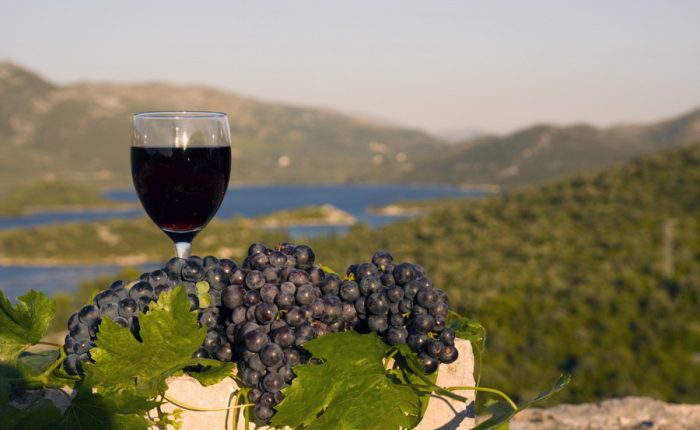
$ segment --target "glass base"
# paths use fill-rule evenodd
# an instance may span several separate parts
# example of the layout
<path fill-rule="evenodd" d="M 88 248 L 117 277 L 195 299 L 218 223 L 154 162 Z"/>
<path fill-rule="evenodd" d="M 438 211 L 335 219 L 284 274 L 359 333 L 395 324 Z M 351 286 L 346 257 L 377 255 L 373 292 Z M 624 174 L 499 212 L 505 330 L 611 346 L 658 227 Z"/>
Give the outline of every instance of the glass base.
<path fill-rule="evenodd" d="M 177 257 L 184 259 L 190 258 L 191 254 L 191 242 L 175 242 L 176 253 Z"/>

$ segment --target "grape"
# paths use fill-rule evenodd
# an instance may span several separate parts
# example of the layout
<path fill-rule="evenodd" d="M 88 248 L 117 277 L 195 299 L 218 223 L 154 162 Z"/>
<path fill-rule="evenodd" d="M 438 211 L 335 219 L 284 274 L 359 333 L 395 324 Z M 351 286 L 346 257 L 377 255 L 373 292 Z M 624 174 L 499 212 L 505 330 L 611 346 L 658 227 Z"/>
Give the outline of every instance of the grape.
<path fill-rule="evenodd" d="M 295 327 L 305 322 L 306 319 L 302 312 L 299 308 L 291 308 L 285 315 L 285 320 L 289 326 Z"/>
<path fill-rule="evenodd" d="M 284 355 L 283 350 L 281 346 L 272 342 L 265 345 L 260 352 L 260 357 L 263 363 L 267 366 L 273 366 L 277 364 L 283 360 Z"/>
<path fill-rule="evenodd" d="M 290 367 L 294 367 L 299 364 L 300 364 L 301 360 L 301 355 L 296 349 L 288 348 L 284 350 L 284 362 Z"/>
<path fill-rule="evenodd" d="M 250 264 L 253 269 L 261 271 L 265 269 L 265 268 L 269 262 L 268 256 L 264 253 L 258 253 L 249 257 L 250 259 Z"/>
<path fill-rule="evenodd" d="M 315 295 L 312 284 L 305 284 L 298 287 L 296 293 L 295 297 L 297 302 L 302 305 L 310 304 L 315 300 Z"/>
<path fill-rule="evenodd" d="M 412 322 L 412 326 L 417 332 L 422 333 L 427 333 L 433 328 L 434 318 L 430 315 L 426 313 L 421 314 L 417 315 L 413 318 Z"/>
<path fill-rule="evenodd" d="M 395 277 L 394 279 L 393 274 L 389 273 L 385 273 L 380 276 L 380 279 L 382 283 L 385 287 L 392 287 L 396 286 Z"/>
<path fill-rule="evenodd" d="M 403 327 L 405 322 L 403 315 L 399 314 L 392 314 L 389 319 L 389 323 L 391 326 L 398 327 Z"/>
<path fill-rule="evenodd" d="M 254 388 L 250 390 L 248 394 L 248 398 L 250 402 L 257 403 L 261 397 L 263 393 L 264 392 L 256 388 Z M 257 381 L 255 384 L 251 384 L 247 383 L 246 384 L 250 386 L 254 386 L 257 385 Z"/>
<path fill-rule="evenodd" d="M 202 311 L 199 320 L 200 325 L 210 328 L 215 328 L 218 323 L 218 311 L 215 310 L 218 308 L 209 308 Z"/>
<path fill-rule="evenodd" d="M 418 292 L 416 296 L 416 300 L 419 305 L 426 308 L 430 309 L 435 307 L 438 303 L 438 295 L 435 289 L 431 288 L 423 287 Z"/>
<path fill-rule="evenodd" d="M 439 358 L 441 353 L 443 352 L 444 346 L 442 342 L 438 340 L 431 340 L 426 344 L 425 348 L 425 352 L 429 355 L 434 358 Z"/>
<path fill-rule="evenodd" d="M 270 419 L 274 414 L 274 413 L 273 409 L 260 403 L 257 403 L 254 407 L 254 413 L 257 418 L 265 422 L 266 421 Z"/>
<path fill-rule="evenodd" d="M 209 330 L 206 335 L 205 339 L 202 346 L 209 354 L 214 354 L 221 345 L 221 339 L 219 333 L 215 330 Z"/>
<path fill-rule="evenodd" d="M 202 262 L 198 261 L 196 257 L 190 257 L 183 266 L 181 270 L 181 276 L 183 280 L 192 282 L 196 282 L 200 281 L 204 279 L 205 272 L 203 267 Z"/>
<path fill-rule="evenodd" d="M 245 286 L 253 290 L 256 290 L 262 287 L 265 283 L 265 279 L 261 271 L 255 270 L 251 270 L 245 277 Z"/>
<path fill-rule="evenodd" d="M 294 331 L 290 327 L 285 325 L 285 326 L 278 328 L 271 332 L 271 337 L 274 343 L 278 345 L 283 348 L 289 347 L 293 345 L 295 340 Z"/>
<path fill-rule="evenodd" d="M 280 268 L 284 266 L 286 262 L 287 256 L 283 253 L 279 251 L 274 251 L 276 252 L 271 253 L 269 257 L 268 256 L 269 264 L 274 267 L 279 268 Z"/>
<path fill-rule="evenodd" d="M 411 281 L 404 285 L 404 295 L 406 299 L 410 300 L 414 300 L 416 298 L 415 297 L 422 287 L 419 281 Z"/>
<path fill-rule="evenodd" d="M 443 349 L 439 357 L 440 362 L 448 364 L 453 362 L 457 360 L 458 356 L 458 350 L 454 345 L 446 344 Z"/>
<path fill-rule="evenodd" d="M 99 310 L 96 306 L 90 305 L 86 305 L 79 311 L 78 316 L 79 321 L 83 324 L 89 325 L 97 319 L 99 318 Z"/>
<path fill-rule="evenodd" d="M 96 295 L 93 301 L 94 305 L 99 308 L 107 304 L 112 303 L 118 303 L 119 299 L 118 295 L 113 291 L 108 289 L 103 291 Z"/>
<path fill-rule="evenodd" d="M 279 270 L 273 267 L 265 267 L 262 273 L 267 283 L 278 283 L 279 279 Z"/>
<path fill-rule="evenodd" d="M 432 329 L 433 332 L 441 332 L 445 327 L 446 326 L 446 322 L 445 318 L 441 317 L 435 317 Z"/>
<path fill-rule="evenodd" d="M 359 297 L 354 303 L 357 313 L 363 314 L 367 313 L 366 304 L 366 298 L 364 297 Z"/>
<path fill-rule="evenodd" d="M 175 281 L 181 280 L 181 274 L 182 268 L 185 264 L 185 260 L 181 258 L 175 257 L 170 259 L 166 265 L 165 270 L 169 278 Z"/>
<path fill-rule="evenodd" d="M 388 330 L 388 325 L 386 316 L 372 315 L 368 317 L 368 326 L 370 330 L 379 333 L 383 333 Z"/>
<path fill-rule="evenodd" d="M 283 282 L 280 286 L 280 292 L 283 293 L 295 294 L 296 292 L 296 286 L 294 283 L 286 281 L 287 282 Z"/>
<path fill-rule="evenodd" d="M 100 308 L 100 318 L 108 317 L 114 321 L 119 315 L 119 304 L 111 302 L 104 305 Z"/>
<path fill-rule="evenodd" d="M 190 311 L 195 310 L 199 308 L 199 300 L 196 294 L 188 294 L 188 299 L 190 303 Z"/>
<path fill-rule="evenodd" d="M 446 345 L 454 345 L 455 335 L 455 331 L 451 328 L 446 328 L 440 333 L 439 338 L 439 340 L 443 342 Z"/>
<path fill-rule="evenodd" d="M 281 252 L 286 255 L 290 255 L 292 253 L 295 246 L 294 244 L 285 242 L 284 242 L 277 244 L 276 249 L 280 252 Z"/>
<path fill-rule="evenodd" d="M 81 354 L 89 351 L 89 349 L 93 347 L 94 343 L 88 339 L 83 338 L 78 340 L 74 342 L 73 351 L 77 354 Z"/>
<path fill-rule="evenodd" d="M 263 405 L 267 407 L 272 407 L 275 405 L 275 401 L 274 394 L 272 393 L 267 392 L 263 392 L 260 399 L 259 404 Z"/>
<path fill-rule="evenodd" d="M 66 357 L 63 363 L 65 371 L 70 375 L 77 375 L 82 374 L 82 367 L 81 363 L 78 358 L 78 354 L 70 354 L 66 356 Z"/>
<path fill-rule="evenodd" d="M 365 276 L 360 282 L 359 286 L 361 294 L 365 296 L 368 296 L 378 291 L 382 286 L 381 281 L 378 276 L 371 275 L 373 276 Z"/>
<path fill-rule="evenodd" d="M 129 322 L 126 318 L 118 316 L 119 317 L 114 318 L 113 321 L 114 322 L 122 327 L 127 328 L 128 328 L 130 323 Z"/>
<path fill-rule="evenodd" d="M 235 262 L 229 259 L 220 259 L 218 265 L 218 267 L 228 275 L 232 274 L 237 268 L 237 266 Z"/>
<path fill-rule="evenodd" d="M 407 344 L 416 352 L 422 351 L 427 343 L 428 343 L 429 339 L 427 335 L 422 333 L 413 333 L 408 336 L 407 340 Z"/>
<path fill-rule="evenodd" d="M 427 374 L 433 373 L 437 370 L 439 363 L 437 359 L 430 356 L 425 353 L 418 354 L 421 361 L 425 371 Z"/>
<path fill-rule="evenodd" d="M 295 302 L 295 298 L 294 294 L 286 292 L 282 292 L 275 297 L 275 303 L 278 307 L 280 309 L 286 310 L 291 308 Z"/>
<path fill-rule="evenodd" d="M 262 349 L 264 345 L 268 343 L 269 339 L 267 335 L 260 329 L 256 329 L 244 335 L 244 339 L 246 347 L 251 351 L 258 352 Z"/>
<path fill-rule="evenodd" d="M 366 300 L 366 307 L 369 312 L 374 315 L 387 315 L 389 307 L 389 302 L 385 294 L 376 292 L 369 296 Z"/>
<path fill-rule="evenodd" d="M 218 266 L 219 262 L 218 258 L 217 258 L 213 256 L 205 256 L 203 260 L 203 265 L 205 269 L 209 269 L 209 268 Z"/>
<path fill-rule="evenodd" d="M 243 271 L 239 269 L 235 269 L 237 270 L 232 271 L 230 275 L 230 283 L 236 285 L 243 285 L 245 279 L 245 275 Z"/>
<path fill-rule="evenodd" d="M 210 267 L 205 273 L 205 279 L 211 288 L 215 290 L 221 290 L 228 285 L 229 278 L 228 274 L 221 269 L 217 267 Z"/>
<path fill-rule="evenodd" d="M 267 392 L 272 393 L 278 392 L 285 384 L 284 379 L 279 373 L 275 372 L 271 372 L 266 375 L 263 379 L 262 385 Z"/>
<path fill-rule="evenodd" d="M 391 302 L 396 303 L 400 302 L 403 299 L 404 295 L 404 290 L 400 287 L 396 286 L 391 288 L 387 289 L 386 293 L 387 297 Z"/>
<path fill-rule="evenodd" d="M 370 263 L 362 263 L 356 267 L 354 274 L 357 280 L 361 280 L 367 277 L 374 276 L 378 276 L 379 274 L 377 267 Z"/>
<path fill-rule="evenodd" d="M 250 290 L 246 292 L 245 293 L 243 297 L 243 303 L 248 307 L 256 305 L 262 301 L 259 290 Z"/>
<path fill-rule="evenodd" d="M 272 321 L 276 316 L 278 311 L 277 307 L 273 304 L 266 303 L 262 303 L 257 306 L 255 312 L 255 317 L 259 323 L 264 324 Z"/>
<path fill-rule="evenodd" d="M 409 263 L 402 263 L 397 265 L 393 272 L 393 275 L 397 284 L 400 285 L 404 285 L 408 283 L 414 279 L 415 275 L 415 269 L 413 265 Z"/>
<path fill-rule="evenodd" d="M 268 250 L 267 246 L 261 243 L 254 243 L 249 246 L 247 253 L 248 256 L 252 256 L 256 254 L 261 253 L 266 254 Z"/>
<path fill-rule="evenodd" d="M 387 329 L 386 338 L 389 344 L 393 345 L 397 345 L 406 343 L 406 340 L 408 336 L 408 333 L 406 329 L 402 327 L 393 326 Z"/>
<path fill-rule="evenodd" d="M 229 285 L 223 289 L 221 294 L 221 298 L 223 305 L 229 309 L 234 310 L 243 304 L 243 297 L 246 291 L 241 287 L 237 285 Z"/>
<path fill-rule="evenodd" d="M 293 248 L 291 254 L 296 260 L 296 266 L 300 269 L 308 269 L 312 267 L 314 263 L 315 259 L 315 255 L 313 251 L 309 246 L 305 245 L 298 245 Z"/>
<path fill-rule="evenodd" d="M 384 250 L 379 250 L 374 253 L 371 260 L 374 265 L 382 270 L 389 264 L 393 262 L 393 257 L 388 251 Z"/>
<path fill-rule="evenodd" d="M 129 297 L 137 301 L 141 297 L 148 297 L 153 298 L 154 292 L 153 288 L 148 282 L 141 281 L 132 286 L 129 292 Z"/>
<path fill-rule="evenodd" d="M 208 353 L 205 349 L 200 347 L 193 355 L 192 358 L 209 358 L 209 354 Z"/>
<path fill-rule="evenodd" d="M 291 382 L 291 381 L 295 376 L 289 365 L 288 365 L 281 367 L 278 371 L 278 373 L 282 376 L 284 381 L 287 383 Z"/>
<path fill-rule="evenodd" d="M 328 274 L 322 282 L 321 289 L 322 293 L 328 295 L 332 295 L 337 296 L 339 293 L 342 281 L 338 275 L 334 274 Z"/>
<path fill-rule="evenodd" d="M 266 283 L 260 290 L 261 299 L 267 303 L 273 303 L 279 291 L 278 287 L 275 285 L 270 283 Z"/>
<path fill-rule="evenodd" d="M 310 278 L 307 272 L 297 269 L 293 269 L 295 270 L 291 270 L 287 278 L 288 281 L 292 283 L 297 287 L 310 283 Z"/>

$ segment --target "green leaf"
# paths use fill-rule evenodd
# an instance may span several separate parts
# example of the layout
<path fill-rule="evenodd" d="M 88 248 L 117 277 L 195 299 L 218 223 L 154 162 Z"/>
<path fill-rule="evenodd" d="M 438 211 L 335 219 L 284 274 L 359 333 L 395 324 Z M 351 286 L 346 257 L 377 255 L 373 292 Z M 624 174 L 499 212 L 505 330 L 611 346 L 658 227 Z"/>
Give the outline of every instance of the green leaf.
<path fill-rule="evenodd" d="M 42 374 L 54 364 L 60 355 L 59 351 L 54 349 L 40 352 L 39 353 L 23 352 L 19 355 L 16 361 L 16 365 L 23 375 L 30 377 L 40 375 Z"/>
<path fill-rule="evenodd" d="M 2 423 L 2 428 L 7 430 L 44 429 L 55 428 L 55 423 L 59 421 L 61 417 L 60 411 L 50 400 L 44 399 L 39 399 L 24 409 L 19 409 L 6 404 L 0 405 L 0 423 Z"/>
<path fill-rule="evenodd" d="M 14 308 L 9 300 L 0 290 L 0 361 L 12 361 L 27 347 L 40 341 L 55 313 L 55 303 L 47 298 L 43 293 L 32 290 L 17 299 L 17 304 Z"/>
<path fill-rule="evenodd" d="M 481 377 L 482 369 L 483 354 L 485 350 L 486 332 L 484 327 L 479 323 L 471 319 L 464 317 L 453 311 L 450 311 L 447 320 L 447 326 L 451 328 L 455 331 L 456 336 L 462 339 L 470 341 L 477 366 L 476 373 L 476 385 L 479 386 Z"/>
<path fill-rule="evenodd" d="M 521 405 L 515 410 L 509 405 L 503 401 L 499 401 L 488 408 L 493 412 L 491 417 L 474 428 L 474 430 L 497 430 L 507 429 L 507 423 L 518 413 L 528 408 L 538 402 L 548 399 L 568 385 L 571 380 L 571 375 L 561 375 L 558 380 L 552 388 L 541 393 L 533 399 Z"/>
<path fill-rule="evenodd" d="M 146 412 L 156 405 L 151 402 L 145 402 L 140 398 L 127 395 L 115 398 L 113 394 L 108 397 L 93 392 L 89 387 L 83 385 L 58 423 L 52 427 L 66 430 L 81 429 L 86 429 L 145 430 L 151 427 L 153 423 L 146 417 Z"/>
<path fill-rule="evenodd" d="M 210 287 L 207 281 L 200 281 L 195 284 L 200 307 L 204 308 L 210 306 L 211 300 L 211 296 L 210 298 L 209 291 Z"/>
<path fill-rule="evenodd" d="M 330 274 L 334 274 L 340 276 L 340 274 L 335 271 L 331 268 L 330 267 L 323 264 L 318 263 L 318 266 L 326 273 Z"/>
<path fill-rule="evenodd" d="M 209 359 L 199 364 L 207 366 L 205 370 L 199 371 L 193 370 L 186 373 L 196 379 L 204 386 L 207 386 L 215 384 L 232 375 L 235 363 L 229 362 L 223 362 L 216 360 Z"/>
<path fill-rule="evenodd" d="M 95 363 L 85 363 L 86 380 L 99 391 L 133 390 L 144 397 L 151 398 L 166 390 L 165 378 L 191 364 L 193 353 L 202 345 L 207 329 L 199 326 L 196 311 L 190 312 L 190 304 L 184 287 L 179 287 L 170 292 L 163 294 L 149 312 L 139 316 L 141 343 L 134 337 L 129 329 L 122 327 L 108 319 L 104 319 L 100 325 L 95 348 L 90 351 Z"/>
<path fill-rule="evenodd" d="M 314 358 L 323 360 L 321 364 L 306 364 L 295 367 L 294 371 L 297 376 L 289 387 L 283 390 L 286 397 L 276 408 L 277 412 L 272 419 L 272 426 L 313 429 L 393 429 L 413 427 L 419 418 L 421 405 L 418 393 L 387 372 L 384 367 L 383 358 L 390 348 L 375 334 L 359 334 L 353 331 L 339 333 L 331 333 L 304 344 L 304 348 L 311 352 Z"/>

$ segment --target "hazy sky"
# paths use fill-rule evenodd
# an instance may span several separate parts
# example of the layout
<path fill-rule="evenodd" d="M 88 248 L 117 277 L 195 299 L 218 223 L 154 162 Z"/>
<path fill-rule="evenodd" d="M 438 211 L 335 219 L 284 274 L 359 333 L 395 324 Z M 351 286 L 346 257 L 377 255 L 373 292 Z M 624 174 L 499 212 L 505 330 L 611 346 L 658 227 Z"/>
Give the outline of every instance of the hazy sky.
<path fill-rule="evenodd" d="M 700 1 L 567 1 L 412 1 L 408 0 L 386 1 L 186 1 L 0 1 L 0 58 L 17 62 L 60 84 L 81 80 L 104 81 L 167 81 L 177 83 L 201 83 L 268 100 L 332 107 L 343 111 L 363 113 L 428 130 L 469 129 L 504 132 L 539 121 L 566 123 L 586 121 L 602 125 L 617 122 L 646 121 L 671 116 L 700 105 Z"/>

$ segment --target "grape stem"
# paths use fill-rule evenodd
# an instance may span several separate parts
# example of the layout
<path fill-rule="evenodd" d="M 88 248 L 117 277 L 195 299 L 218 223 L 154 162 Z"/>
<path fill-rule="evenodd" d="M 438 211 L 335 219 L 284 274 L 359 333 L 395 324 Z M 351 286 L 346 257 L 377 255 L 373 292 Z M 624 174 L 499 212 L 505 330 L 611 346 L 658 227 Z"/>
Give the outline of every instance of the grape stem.
<path fill-rule="evenodd" d="M 466 390 L 472 390 L 476 392 L 480 391 L 484 392 L 488 392 L 499 396 L 503 399 L 510 405 L 513 410 L 518 410 L 518 408 L 514 401 L 506 394 L 499 390 L 491 388 L 486 387 L 470 386 L 457 386 L 453 387 L 448 387 L 444 389 L 449 391 Z"/>
<path fill-rule="evenodd" d="M 220 408 L 203 408 L 188 404 L 178 400 L 171 397 L 172 396 L 164 395 L 164 399 L 173 404 L 184 409 L 201 412 L 227 411 L 232 410 L 254 406 L 253 404 L 249 404 L 247 403 L 238 405 L 238 404 L 230 407 Z"/>

